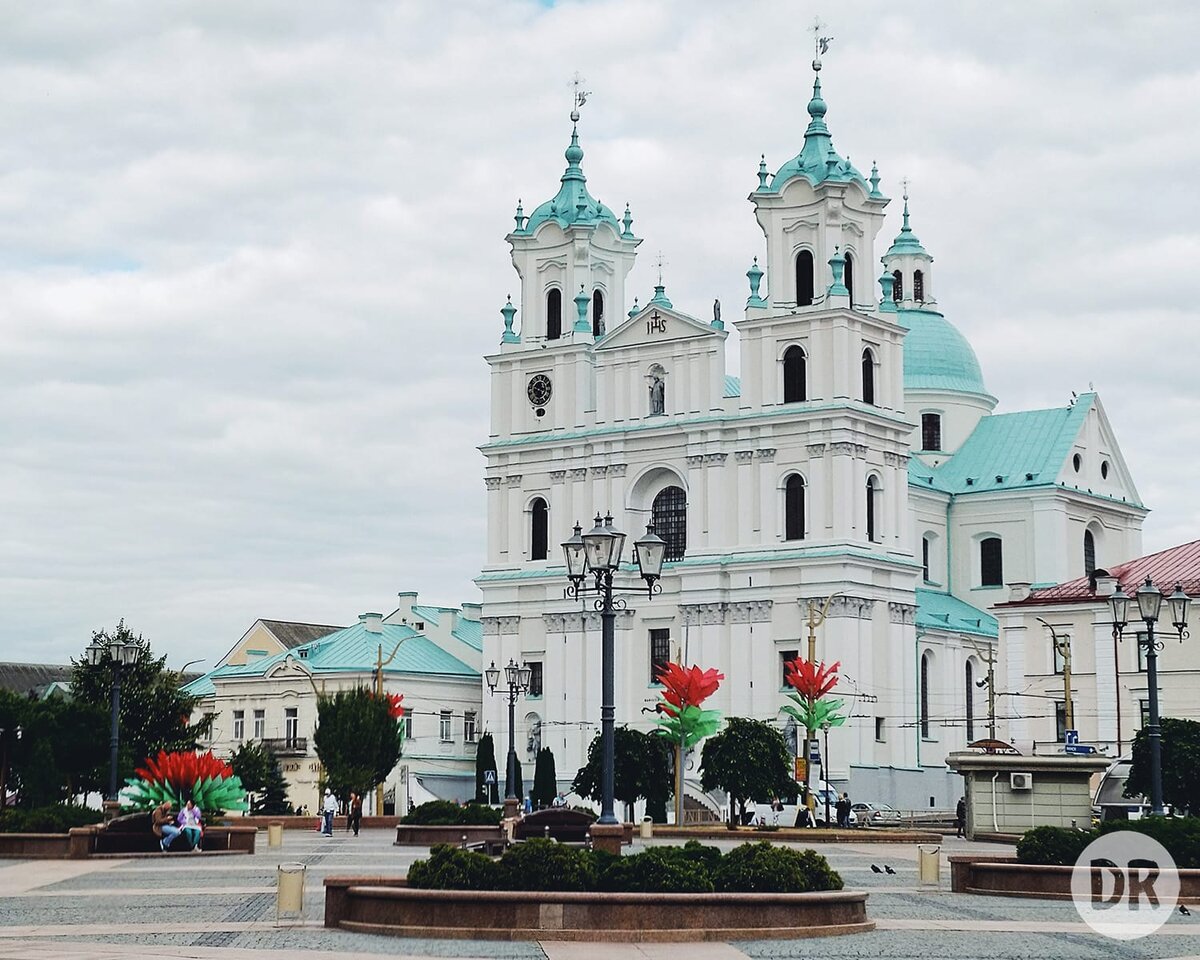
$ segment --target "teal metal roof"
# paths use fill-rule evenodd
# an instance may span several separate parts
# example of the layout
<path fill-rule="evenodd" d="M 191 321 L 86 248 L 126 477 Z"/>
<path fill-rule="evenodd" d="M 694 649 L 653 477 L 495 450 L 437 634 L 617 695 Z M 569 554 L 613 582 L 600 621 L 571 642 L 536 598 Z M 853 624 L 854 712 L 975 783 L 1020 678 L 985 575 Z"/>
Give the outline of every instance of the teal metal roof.
<path fill-rule="evenodd" d="M 969 342 L 941 313 L 931 309 L 899 309 L 895 315 L 898 323 L 909 331 L 903 343 L 904 386 L 906 390 L 939 390 L 966 393 L 993 399 L 986 389 L 977 357 Z"/>
<path fill-rule="evenodd" d="M 949 594 L 919 588 L 915 591 L 917 604 L 916 625 L 919 630 L 935 630 L 967 633 L 989 638 L 998 638 L 998 622 L 994 617 Z"/>
<path fill-rule="evenodd" d="M 772 180 L 769 187 L 761 186 L 759 192 L 780 192 L 787 182 L 799 176 L 806 177 L 813 186 L 826 181 L 859 183 L 867 193 L 871 190 L 862 174 L 850 163 L 849 158 L 842 158 L 833 147 L 831 136 L 824 119 L 828 107 L 821 95 L 819 72 L 814 80 L 813 93 L 807 108 L 810 118 L 804 137 L 804 145 L 800 153 L 782 166 Z"/>
<path fill-rule="evenodd" d="M 480 621 L 467 619 L 460 616 L 457 626 L 452 635 L 478 651 L 482 651 L 483 646 L 482 635 L 482 625 Z"/>
<path fill-rule="evenodd" d="M 726 398 L 735 398 L 741 396 L 741 385 L 740 378 L 727 375 L 724 379 L 724 387 L 723 396 Z"/>
<path fill-rule="evenodd" d="M 909 217 L 908 196 L 905 192 L 903 214 L 903 223 L 901 231 L 894 240 L 892 245 L 885 254 L 885 258 L 897 255 L 915 255 L 929 257 L 927 253 L 916 236 L 910 228 Z"/>
<path fill-rule="evenodd" d="M 612 210 L 591 196 L 586 185 L 586 178 L 580 165 L 584 152 L 578 141 L 577 127 L 573 126 L 571 141 L 564 155 L 569 164 L 561 178 L 561 185 L 555 197 L 539 205 L 523 225 L 519 222 L 514 234 L 520 236 L 530 236 L 544 223 L 553 219 L 564 229 L 575 224 L 596 225 L 602 222 L 609 223 L 617 234 L 621 234 L 620 224 Z"/>
<path fill-rule="evenodd" d="M 210 674 L 206 674 L 190 682 L 182 687 L 183 692 L 192 696 L 203 697 L 211 696 L 215 694 L 215 688 L 210 678 Z"/>

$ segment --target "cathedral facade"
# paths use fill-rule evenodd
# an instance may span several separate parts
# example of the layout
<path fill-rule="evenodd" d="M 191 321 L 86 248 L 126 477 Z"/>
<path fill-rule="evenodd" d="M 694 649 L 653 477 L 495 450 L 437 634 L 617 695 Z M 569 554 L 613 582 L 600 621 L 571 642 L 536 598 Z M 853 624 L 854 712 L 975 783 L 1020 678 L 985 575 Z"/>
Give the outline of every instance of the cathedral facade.
<path fill-rule="evenodd" d="M 726 714 L 776 722 L 802 750 L 803 735 L 786 726 L 784 662 L 807 652 L 809 604 L 828 602 L 828 617 L 816 631 L 817 658 L 840 663 L 848 723 L 830 731 L 821 775 L 857 799 L 885 801 L 905 809 L 952 806 L 960 787 L 943 758 L 988 733 L 986 663 L 995 656 L 997 625 L 987 608 L 1009 597 L 1010 584 L 1056 582 L 1139 553 L 1143 509 L 1098 397 L 1088 393 L 1057 409 L 996 414 L 973 349 L 938 309 L 932 259 L 912 231 L 906 198 L 902 231 L 885 251 L 878 242 L 888 202 L 875 169 L 865 176 L 832 146 L 817 63 L 801 152 L 773 173 L 762 162 L 750 201 L 765 241 L 746 273 L 750 290 L 742 318 L 735 321 L 740 378 L 726 374 L 728 331 L 716 304 L 711 319 L 675 307 L 661 280 L 643 306 L 625 288 L 639 245 L 628 206 L 620 218 L 588 191 L 577 127 L 573 128 L 558 193 L 527 215 L 520 205 L 508 241 L 520 283 L 519 303 L 505 303 L 500 348 L 491 355 L 491 428 L 486 444 L 487 554 L 481 575 L 484 663 L 528 662 L 534 670 L 530 694 L 518 704 L 517 749 L 526 763 L 539 745 L 552 747 L 564 786 L 583 762 L 600 717 L 600 622 L 592 607 L 569 599 L 560 543 L 600 513 L 635 540 L 650 522 L 668 545 L 660 595 L 629 594 L 616 622 L 616 722 L 651 729 L 657 666 L 668 659 L 720 669 L 726 678 L 711 704 Z M 508 704 L 484 695 L 484 724 L 504 743 Z M 699 795 L 698 749 L 687 765 L 688 794 Z"/>

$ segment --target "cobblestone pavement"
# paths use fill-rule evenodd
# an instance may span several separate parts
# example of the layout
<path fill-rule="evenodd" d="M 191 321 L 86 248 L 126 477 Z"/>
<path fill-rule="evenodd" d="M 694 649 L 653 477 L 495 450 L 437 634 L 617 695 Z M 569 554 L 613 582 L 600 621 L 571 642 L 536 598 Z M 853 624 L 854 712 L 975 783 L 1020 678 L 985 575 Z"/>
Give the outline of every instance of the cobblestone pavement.
<path fill-rule="evenodd" d="M 391 831 L 365 831 L 358 839 L 340 834 L 332 840 L 289 830 L 281 851 L 267 848 L 264 834 L 258 853 L 249 857 L 182 856 L 94 861 L 0 861 L 0 960 L 116 960 L 120 958 L 219 958 L 223 960 L 281 960 L 292 957 L 338 960 L 365 954 L 420 958 L 533 958 L 540 960 L 605 960 L 623 958 L 658 960 L 716 960 L 885 957 L 889 960 L 1019 960 L 1141 960 L 1200 957 L 1200 917 L 1175 916 L 1158 934 L 1129 944 L 1106 939 L 1085 928 L 1070 902 L 950 895 L 945 867 L 940 891 L 918 887 L 914 845 L 842 844 L 822 848 L 850 888 L 869 891 L 868 911 L 879 927 L 870 934 L 791 941 L 764 940 L 731 944 L 646 945 L 445 941 L 384 938 L 323 929 L 323 878 L 332 874 L 401 874 L 426 850 L 394 848 Z M 301 923 L 275 925 L 275 870 L 282 862 L 306 864 L 305 914 Z M 946 840 L 944 854 L 974 848 L 964 841 Z M 872 872 L 872 864 L 891 866 L 895 874 Z"/>

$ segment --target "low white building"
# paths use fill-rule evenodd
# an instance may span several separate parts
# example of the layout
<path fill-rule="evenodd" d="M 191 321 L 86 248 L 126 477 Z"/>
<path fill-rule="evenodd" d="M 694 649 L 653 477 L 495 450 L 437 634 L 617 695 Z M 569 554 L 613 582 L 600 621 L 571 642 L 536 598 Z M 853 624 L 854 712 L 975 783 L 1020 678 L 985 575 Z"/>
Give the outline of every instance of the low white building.
<path fill-rule="evenodd" d="M 930 256 L 911 229 L 907 199 L 902 230 L 882 255 L 882 276 L 876 282 L 876 242 L 887 204 L 877 169 L 865 176 L 833 148 L 818 72 L 800 152 L 772 174 L 763 160 L 749 198 L 765 240 L 748 271 L 749 297 L 737 326 L 741 378 L 726 375 L 728 331 L 716 304 L 710 321 L 673 304 L 661 279 L 649 301 L 630 306 L 625 284 L 639 245 L 629 207 L 620 218 L 589 192 L 577 128 L 573 128 L 558 192 L 527 215 L 519 204 L 509 242 L 521 296 L 503 306 L 499 349 L 491 355 L 491 426 L 484 452 L 489 536 L 482 570 L 484 662 L 529 662 L 534 688 L 518 709 L 518 736 L 529 759 L 537 745 L 551 746 L 564 784 L 582 763 L 600 722 L 600 623 L 593 609 L 568 600 L 559 544 L 578 520 L 587 531 L 595 515 L 608 513 L 633 542 L 650 522 L 669 545 L 660 596 L 629 595 L 617 622 L 617 722 L 650 728 L 643 710 L 657 699 L 656 668 L 668 658 L 718 668 L 727 676 L 711 705 L 727 714 L 784 722 L 783 660 L 806 652 L 806 603 L 839 594 L 818 634 L 817 657 L 840 662 L 852 719 L 830 733 L 825 777 L 856 796 L 908 808 L 951 807 L 961 788 L 944 758 L 981 734 L 987 694 L 976 686 L 994 646 L 997 625 L 985 609 L 1006 597 L 1010 581 L 1055 582 L 1083 573 L 1087 556 L 1139 553 L 1143 509 L 1098 396 L 1086 394 L 1055 409 L 997 414 L 972 347 L 940 311 Z M 506 704 L 484 697 L 487 727 L 503 737 Z"/>
<path fill-rule="evenodd" d="M 400 593 L 398 608 L 386 617 L 376 613 L 361 614 L 356 623 L 268 655 L 246 655 L 247 641 L 262 646 L 262 638 L 253 627 L 215 669 L 184 687 L 201 698 L 196 712 L 216 715 L 210 746 L 218 756 L 228 757 L 245 741 L 263 742 L 277 754 L 288 782 L 290 803 L 316 811 L 319 805 L 320 765 L 311 741 L 317 718 L 316 690 L 328 692 L 360 686 L 372 687 L 381 661 L 385 692 L 404 694 L 406 734 L 402 759 L 385 784 L 385 809 L 395 803 L 397 810 L 433 798 L 466 799 L 474 795 L 475 746 L 480 735 L 481 643 L 479 607 L 471 604 L 459 609 L 417 604 L 416 593 Z M 373 813 L 374 796 L 368 796 L 365 809 Z"/>

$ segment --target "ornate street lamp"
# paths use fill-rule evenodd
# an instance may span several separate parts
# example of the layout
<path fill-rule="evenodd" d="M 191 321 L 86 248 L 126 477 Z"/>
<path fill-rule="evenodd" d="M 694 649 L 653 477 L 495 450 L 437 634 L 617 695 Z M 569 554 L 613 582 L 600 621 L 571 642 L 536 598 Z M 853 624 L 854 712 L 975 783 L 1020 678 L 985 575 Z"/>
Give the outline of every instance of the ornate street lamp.
<path fill-rule="evenodd" d="M 123 671 L 136 665 L 146 651 L 145 644 L 138 639 L 123 640 L 116 638 L 108 638 L 103 641 L 97 635 L 85 649 L 86 660 L 94 667 L 99 667 L 107 656 L 112 664 L 110 695 L 110 766 L 107 799 L 113 801 L 118 800 L 118 765 L 120 685 Z"/>
<path fill-rule="evenodd" d="M 1138 615 L 1147 626 L 1144 640 L 1139 634 L 1135 641 L 1146 650 L 1147 679 L 1149 690 L 1149 718 L 1146 728 L 1150 752 L 1151 812 L 1155 815 L 1163 815 L 1161 755 L 1161 730 L 1159 712 L 1157 672 L 1157 655 L 1164 645 L 1155 638 L 1154 630 L 1165 597 L 1148 576 L 1135 593 Z M 1177 582 L 1174 591 L 1168 599 L 1173 625 L 1181 642 L 1189 636 L 1187 629 L 1187 615 L 1190 598 Z M 1113 617 L 1112 626 L 1114 637 L 1123 640 L 1123 632 L 1129 621 L 1130 598 L 1119 585 L 1110 599 Z"/>
<path fill-rule="evenodd" d="M 515 749 L 515 703 L 518 695 L 527 695 L 533 670 L 526 664 L 518 665 L 511 659 L 504 669 L 508 695 L 508 752 L 506 764 L 506 778 L 505 811 L 507 816 L 515 816 L 518 798 L 516 791 L 517 756 Z M 500 680 L 500 671 L 493 662 L 484 672 L 490 695 L 494 695 Z"/>
<path fill-rule="evenodd" d="M 616 610 L 626 608 L 626 600 L 612 596 L 616 592 L 640 592 L 645 589 L 650 597 L 661 591 L 660 579 L 667 544 L 654 533 L 653 524 L 648 524 L 644 536 L 635 542 L 635 559 L 645 587 L 613 585 L 613 575 L 619 568 L 626 535 L 614 528 L 611 513 L 602 519 L 597 513 L 594 528 L 585 535 L 577 522 L 572 537 L 562 543 L 570 584 L 568 595 L 574 598 L 595 597 L 594 608 L 600 612 L 602 625 L 602 700 L 601 709 L 602 743 L 601 810 L 598 826 L 618 825 L 614 812 L 614 728 L 615 720 L 614 659 Z M 589 573 L 595 579 L 592 584 L 586 583 Z"/>

